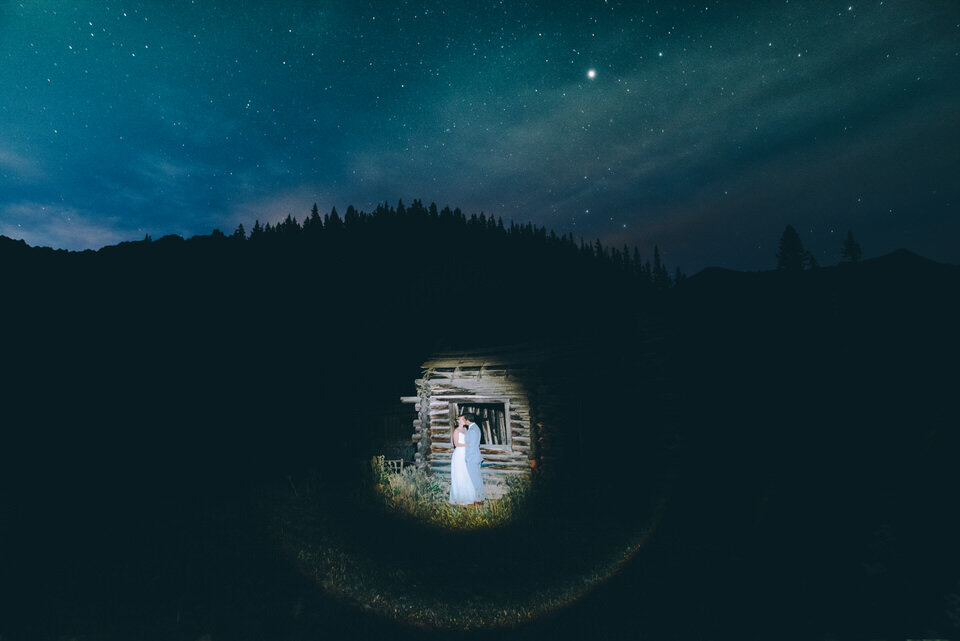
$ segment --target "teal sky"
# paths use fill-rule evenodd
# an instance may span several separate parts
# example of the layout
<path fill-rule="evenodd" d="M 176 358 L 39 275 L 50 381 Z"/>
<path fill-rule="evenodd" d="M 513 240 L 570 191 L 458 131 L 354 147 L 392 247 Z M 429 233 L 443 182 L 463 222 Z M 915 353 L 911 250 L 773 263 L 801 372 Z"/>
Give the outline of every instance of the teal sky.
<path fill-rule="evenodd" d="M 187 236 L 293 216 L 302 220 L 315 201 L 323 212 L 417 198 L 615 244 L 637 245 L 647 256 L 657 243 L 668 263 L 692 272 L 709 265 L 758 270 L 773 267 L 777 240 L 785 225 L 792 223 L 823 264 L 836 263 L 846 230 L 853 230 L 868 257 L 904 247 L 946 262 L 959 262 L 957 205 L 960 197 L 960 6 L 953 2 L 876 1 L 860 4 L 797 1 L 772 3 L 482 2 L 464 8 L 444 2 L 253 2 L 220 4 L 206 0 L 80 2 L 0 2 L 0 233 L 32 244 L 79 249 L 171 233 Z"/>

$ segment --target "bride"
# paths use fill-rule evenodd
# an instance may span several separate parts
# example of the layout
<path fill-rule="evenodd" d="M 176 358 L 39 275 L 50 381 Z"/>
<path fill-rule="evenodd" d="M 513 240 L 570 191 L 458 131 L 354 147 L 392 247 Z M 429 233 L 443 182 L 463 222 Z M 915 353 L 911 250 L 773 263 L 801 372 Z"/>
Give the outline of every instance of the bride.
<path fill-rule="evenodd" d="M 476 492 L 469 474 L 466 463 L 466 429 L 462 423 L 453 431 L 452 438 L 454 450 L 451 462 L 451 482 L 449 502 L 454 505 L 470 505 L 476 501 Z"/>

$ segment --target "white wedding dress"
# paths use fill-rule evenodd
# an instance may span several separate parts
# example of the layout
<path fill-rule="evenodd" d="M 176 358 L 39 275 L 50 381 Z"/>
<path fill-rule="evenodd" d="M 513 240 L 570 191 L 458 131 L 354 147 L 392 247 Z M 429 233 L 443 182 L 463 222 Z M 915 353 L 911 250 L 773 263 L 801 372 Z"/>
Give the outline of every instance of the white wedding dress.
<path fill-rule="evenodd" d="M 476 492 L 467 469 L 465 458 L 466 447 L 455 447 L 451 461 L 451 482 L 449 502 L 454 505 L 468 505 L 476 502 Z M 457 443 L 466 444 L 465 433 L 459 433 Z"/>

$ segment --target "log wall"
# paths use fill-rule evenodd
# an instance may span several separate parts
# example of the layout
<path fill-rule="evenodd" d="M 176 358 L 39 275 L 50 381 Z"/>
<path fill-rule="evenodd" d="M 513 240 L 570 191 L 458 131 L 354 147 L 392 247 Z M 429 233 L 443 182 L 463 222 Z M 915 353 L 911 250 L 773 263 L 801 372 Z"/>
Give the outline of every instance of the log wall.
<path fill-rule="evenodd" d="M 416 445 L 415 464 L 419 467 L 428 469 L 431 473 L 449 477 L 453 448 L 451 437 L 456 418 L 454 412 L 456 404 L 504 402 L 509 415 L 509 439 L 506 445 L 480 446 L 484 460 L 481 468 L 487 498 L 496 498 L 505 494 L 505 478 L 517 475 L 529 475 L 534 456 L 530 401 L 527 393 L 521 382 L 521 366 L 504 357 L 473 357 L 461 355 L 435 359 L 424 364 L 422 377 L 416 380 L 417 397 L 404 397 L 400 400 L 414 403 L 418 416 L 414 421 L 412 439 Z"/>

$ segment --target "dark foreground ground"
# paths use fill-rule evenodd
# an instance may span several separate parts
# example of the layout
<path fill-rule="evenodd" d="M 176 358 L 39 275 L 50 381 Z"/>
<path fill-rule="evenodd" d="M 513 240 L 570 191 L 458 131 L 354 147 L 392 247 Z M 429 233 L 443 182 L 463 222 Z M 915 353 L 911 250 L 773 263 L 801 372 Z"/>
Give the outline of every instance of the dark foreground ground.
<path fill-rule="evenodd" d="M 360 461 L 376 447 L 362 430 L 411 386 L 430 344 L 416 341 L 384 351 L 393 339 L 387 328 L 355 340 L 333 337 L 303 340 L 303 331 L 247 337 L 241 347 L 202 329 L 227 320 L 217 316 L 186 318 L 169 309 L 163 323 L 182 322 L 183 332 L 161 340 L 110 334 L 67 314 L 16 329 L 30 340 L 9 347 L 15 380 L 5 381 L 2 510 L 0 514 L 0 638 L 7 639 L 224 639 L 409 638 L 885 639 L 960 638 L 960 529 L 957 525 L 957 350 L 956 271 L 914 264 L 901 257 L 864 280 L 848 269 L 788 282 L 776 274 L 702 273 L 653 310 L 569 336 L 566 350 L 541 379 L 568 403 L 554 412 L 540 502 L 509 532 L 477 538 L 423 531 L 364 504 Z M 429 555 L 440 555 L 432 585 L 410 584 L 411 593 L 494 599 L 577 577 L 656 523 L 648 539 L 633 556 L 571 603 L 506 629 L 451 632 L 411 627 L 366 604 L 337 596 L 296 557 L 304 537 L 340 536 L 348 555 L 362 555 L 393 576 L 393 589 Z M 487 560 L 444 561 L 442 555 L 478 541 Z M 506 541 L 524 541 L 520 548 L 496 547 Z M 551 518 L 558 528 L 538 530 Z M 322 520 L 323 531 L 304 523 Z"/>

